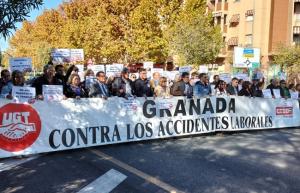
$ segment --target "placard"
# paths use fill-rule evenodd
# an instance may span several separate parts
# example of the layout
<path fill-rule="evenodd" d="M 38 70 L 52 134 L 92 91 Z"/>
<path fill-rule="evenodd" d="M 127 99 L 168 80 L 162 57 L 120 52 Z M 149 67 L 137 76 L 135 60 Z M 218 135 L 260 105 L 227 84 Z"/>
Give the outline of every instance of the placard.
<path fill-rule="evenodd" d="M 70 49 L 70 62 L 73 63 L 84 61 L 84 50 L 82 49 Z"/>
<path fill-rule="evenodd" d="M 94 70 L 93 71 L 95 74 L 100 71 L 106 72 L 105 71 L 105 66 L 103 65 L 92 65 L 87 67 L 89 68 L 88 69 Z"/>
<path fill-rule="evenodd" d="M 270 89 L 263 89 L 262 91 L 264 99 L 265 98 L 272 98 L 272 94 Z"/>
<path fill-rule="evenodd" d="M 299 99 L 299 92 L 290 92 L 292 100 L 293 99 Z"/>
<path fill-rule="evenodd" d="M 273 93 L 275 98 L 278 99 L 280 99 L 281 98 L 280 89 L 273 89 Z"/>
<path fill-rule="evenodd" d="M 32 59 L 30 58 L 11 58 L 9 59 L 10 67 L 10 71 L 13 72 L 14 70 L 18 70 L 22 72 L 31 72 L 32 70 Z"/>
<path fill-rule="evenodd" d="M 183 72 L 188 72 L 189 74 L 192 69 L 192 67 L 190 66 L 181 66 L 183 67 L 179 67 L 179 71 L 182 75 Z"/>
<path fill-rule="evenodd" d="M 43 85 L 42 92 L 43 90 L 43 96 L 45 101 L 61 101 L 63 98 L 64 97 L 63 92 L 63 86 L 61 85 Z"/>
<path fill-rule="evenodd" d="M 208 73 L 208 67 L 204 65 L 200 65 L 202 66 L 199 66 L 199 73 Z"/>
<path fill-rule="evenodd" d="M 226 82 L 226 83 L 230 83 L 232 78 L 231 79 L 231 74 L 227 73 L 223 73 L 219 74 L 220 81 L 221 80 L 222 80 Z"/>
<path fill-rule="evenodd" d="M 143 62 L 143 67 L 147 70 L 149 71 L 153 68 L 154 62 L 149 61 L 147 62 Z"/>
<path fill-rule="evenodd" d="M 14 102 L 27 103 L 31 102 L 29 101 L 36 97 L 36 89 L 33 87 L 27 87 L 13 86 L 12 89 L 12 94 Z"/>
<path fill-rule="evenodd" d="M 92 76 L 86 76 L 85 82 L 85 86 L 86 88 L 90 88 L 97 80 L 96 77 Z"/>
<path fill-rule="evenodd" d="M 111 65 L 106 65 L 106 73 L 107 77 L 114 76 L 118 76 L 116 77 L 120 76 L 122 70 L 124 66 L 123 64 L 113 64 Z"/>

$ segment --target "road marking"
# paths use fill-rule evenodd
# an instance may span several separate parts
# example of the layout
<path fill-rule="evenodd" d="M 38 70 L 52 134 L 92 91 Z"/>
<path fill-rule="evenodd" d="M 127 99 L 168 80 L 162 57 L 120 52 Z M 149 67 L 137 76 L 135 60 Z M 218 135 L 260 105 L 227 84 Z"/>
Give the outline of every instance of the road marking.
<path fill-rule="evenodd" d="M 184 193 L 184 192 L 179 190 L 172 186 L 160 180 L 145 173 L 137 169 L 110 156 L 98 150 L 93 149 L 89 149 L 91 152 L 107 160 L 124 169 L 131 173 L 132 173 L 149 182 L 171 193 Z"/>
<path fill-rule="evenodd" d="M 33 160 L 41 156 L 30 156 L 32 157 L 24 158 L 10 158 L 2 160 L 0 160 L 0 172 L 1 172 L 12 169 L 13 168 L 19 165 Z"/>
<path fill-rule="evenodd" d="M 110 170 L 100 177 L 96 179 L 96 180 L 86 186 L 77 193 L 100 193 L 98 192 L 104 193 L 108 193 L 114 189 L 116 187 L 123 181 L 128 177 L 125 175 L 113 169 Z"/>

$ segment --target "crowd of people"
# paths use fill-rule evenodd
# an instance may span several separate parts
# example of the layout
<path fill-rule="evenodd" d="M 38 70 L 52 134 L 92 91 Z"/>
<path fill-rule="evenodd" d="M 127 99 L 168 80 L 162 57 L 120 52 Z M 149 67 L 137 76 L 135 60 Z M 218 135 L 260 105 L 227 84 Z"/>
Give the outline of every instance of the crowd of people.
<path fill-rule="evenodd" d="M 295 85 L 293 84 L 287 85 L 286 80 L 279 80 L 275 78 L 270 81 L 269 85 L 265 85 L 264 79 L 252 79 L 252 81 L 245 81 L 234 77 L 229 84 L 220 79 L 219 75 L 214 75 L 212 82 L 209 82 L 209 78 L 208 74 L 195 72 L 191 74 L 184 72 L 175 76 L 174 80 L 170 80 L 169 78 L 162 76 L 157 72 L 153 73 L 151 80 L 147 76 L 147 70 L 143 68 L 139 68 L 139 78 L 133 72 L 132 75 L 125 66 L 119 76 L 107 77 L 104 71 L 100 71 L 95 74 L 91 69 L 86 70 L 82 81 L 78 73 L 79 69 L 73 64 L 66 72 L 63 65 L 46 64 L 43 69 L 43 74 L 30 82 L 26 82 L 24 76 L 23 72 L 17 70 L 10 73 L 8 69 L 1 70 L 0 89 L 2 98 L 13 99 L 12 90 L 13 86 L 30 86 L 36 88 L 36 98 L 43 101 L 43 85 L 63 85 L 63 93 L 66 98 L 106 98 L 113 96 L 128 98 L 131 97 L 161 97 L 168 98 L 172 96 L 186 96 L 187 98 L 198 97 L 202 97 L 214 95 L 219 96 L 226 96 L 231 95 L 253 97 L 264 97 L 263 89 L 270 89 L 273 98 L 275 98 L 274 89 L 278 89 L 282 98 L 291 98 L 291 92 L 296 92 L 300 93 L 300 84 Z M 90 85 L 88 83 L 91 76 L 94 81 Z"/>

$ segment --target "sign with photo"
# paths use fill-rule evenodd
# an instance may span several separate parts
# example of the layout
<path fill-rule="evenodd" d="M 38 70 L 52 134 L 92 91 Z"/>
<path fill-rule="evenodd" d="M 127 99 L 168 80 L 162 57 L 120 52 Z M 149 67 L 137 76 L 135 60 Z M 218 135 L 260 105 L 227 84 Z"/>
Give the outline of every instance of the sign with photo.
<path fill-rule="evenodd" d="M 58 101 L 62 100 L 64 95 L 63 94 L 63 86 L 61 85 L 43 85 L 43 89 L 42 87 L 44 99 L 46 101 Z"/>

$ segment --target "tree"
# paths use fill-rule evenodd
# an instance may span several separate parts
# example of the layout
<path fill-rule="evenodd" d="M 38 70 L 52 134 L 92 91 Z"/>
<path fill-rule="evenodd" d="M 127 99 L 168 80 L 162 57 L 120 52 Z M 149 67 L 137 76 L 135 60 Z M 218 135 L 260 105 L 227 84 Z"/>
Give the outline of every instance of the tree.
<path fill-rule="evenodd" d="M 296 46 L 286 46 L 282 44 L 279 44 L 275 54 L 274 57 L 273 63 L 281 66 L 282 70 L 284 70 L 290 74 L 292 73 L 296 73 L 300 71 L 300 47 Z"/>
<path fill-rule="evenodd" d="M 11 31 L 16 29 L 16 24 L 17 22 L 21 22 L 25 20 L 25 18 L 29 16 L 29 12 L 33 9 L 37 9 L 41 6 L 43 1 L 41 0 L 2 0 L 0 3 L 0 11 L 1 9 L 0 16 L 0 34 L 5 38 L 6 38 L 13 32 Z"/>
<path fill-rule="evenodd" d="M 206 1 L 202 0 L 186 0 L 182 7 L 178 17 L 173 26 L 171 26 L 167 32 L 167 36 L 169 40 L 170 50 L 173 54 L 178 56 L 180 58 L 184 58 L 184 64 L 198 65 L 208 63 L 214 61 L 223 45 L 221 33 L 219 27 L 211 25 L 211 15 L 206 15 L 205 9 Z"/>

